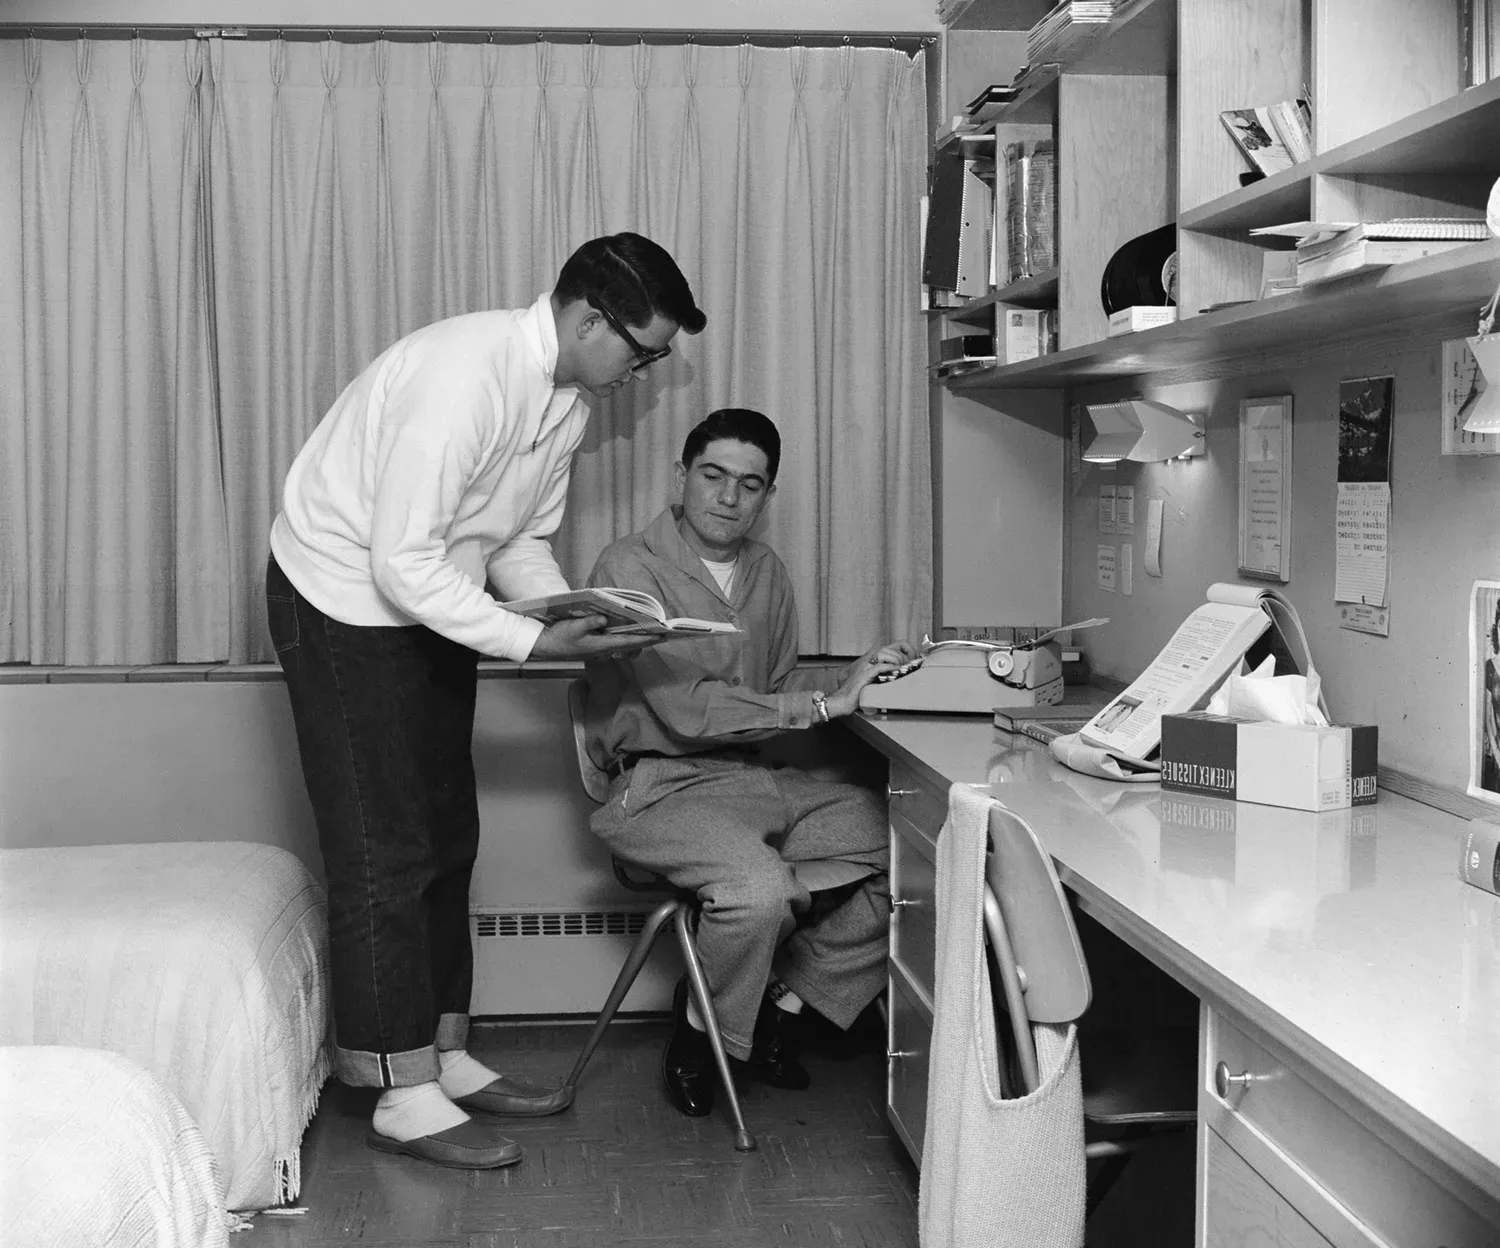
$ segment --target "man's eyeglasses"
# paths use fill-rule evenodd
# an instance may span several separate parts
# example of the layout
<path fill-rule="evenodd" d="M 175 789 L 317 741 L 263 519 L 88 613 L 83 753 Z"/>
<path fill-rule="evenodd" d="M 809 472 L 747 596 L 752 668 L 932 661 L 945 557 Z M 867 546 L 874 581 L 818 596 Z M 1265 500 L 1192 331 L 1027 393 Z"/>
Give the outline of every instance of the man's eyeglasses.
<path fill-rule="evenodd" d="M 625 341 L 637 357 L 636 361 L 629 370 L 634 375 L 640 375 L 646 368 L 671 354 L 671 347 L 649 348 L 638 342 L 616 315 L 600 301 L 591 297 L 589 303 L 599 311 L 613 331 Z"/>

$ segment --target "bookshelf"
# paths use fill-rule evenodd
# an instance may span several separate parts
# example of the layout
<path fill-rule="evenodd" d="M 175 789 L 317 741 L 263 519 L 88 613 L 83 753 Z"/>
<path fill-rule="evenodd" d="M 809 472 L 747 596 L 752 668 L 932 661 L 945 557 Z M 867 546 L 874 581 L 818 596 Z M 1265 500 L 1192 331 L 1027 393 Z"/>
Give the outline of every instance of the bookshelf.
<path fill-rule="evenodd" d="M 1040 359 L 965 375 L 947 382 L 950 391 L 1062 389 L 1076 382 L 1198 367 L 1213 373 L 1306 352 L 1309 340 L 1338 339 L 1401 322 L 1437 333 L 1471 318 L 1500 280 L 1500 253 L 1488 243 L 1259 303 L 1262 255 L 1283 242 L 1250 237 L 1250 229 L 1292 220 L 1376 220 L 1392 217 L 1480 213 L 1500 166 L 1500 79 L 1461 89 L 1456 6 L 1451 0 L 1246 0 L 1236 3 L 1136 0 L 1060 62 L 1030 72 L 1020 95 L 994 123 L 998 143 L 1008 142 L 1007 127 L 1050 128 L 1058 146 L 1058 269 L 1033 289 L 996 291 L 947 314 L 958 321 L 997 302 L 1056 301 L 1060 352 Z M 1179 323 L 1110 340 L 1098 290 L 1104 266 L 1123 242 L 1173 221 L 1178 229 Z M 1222 129 L 1220 110 L 1294 97 L 1307 91 L 1313 103 L 1315 156 L 1274 176 L 1241 187 L 1244 162 Z M 1013 19 L 1016 6 L 978 0 L 960 7 L 944 38 L 950 44 Z M 1205 314 L 1211 304 L 1256 301 Z"/>

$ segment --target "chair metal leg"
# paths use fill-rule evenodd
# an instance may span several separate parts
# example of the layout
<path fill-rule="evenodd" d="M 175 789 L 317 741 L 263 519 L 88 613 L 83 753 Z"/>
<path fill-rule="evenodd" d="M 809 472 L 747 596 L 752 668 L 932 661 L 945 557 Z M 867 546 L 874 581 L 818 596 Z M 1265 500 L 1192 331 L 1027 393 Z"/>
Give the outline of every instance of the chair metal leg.
<path fill-rule="evenodd" d="M 686 904 L 674 898 L 663 902 L 652 911 L 620 970 L 608 997 L 581 1052 L 563 1086 L 571 1093 L 610 1023 L 645 963 L 660 932 L 674 916 L 687 909 Z"/>
<path fill-rule="evenodd" d="M 756 1140 L 746 1127 L 717 1018 L 690 927 L 690 906 L 682 905 L 676 913 L 675 925 L 695 1003 L 703 1020 L 735 1124 L 735 1148 L 739 1151 L 755 1151 Z"/>

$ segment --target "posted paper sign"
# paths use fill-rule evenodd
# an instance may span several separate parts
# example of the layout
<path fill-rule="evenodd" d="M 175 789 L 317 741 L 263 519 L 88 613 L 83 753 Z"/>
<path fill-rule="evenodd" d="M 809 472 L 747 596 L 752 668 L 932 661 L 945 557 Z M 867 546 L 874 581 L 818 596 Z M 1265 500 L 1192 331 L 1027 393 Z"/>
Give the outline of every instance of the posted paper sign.
<path fill-rule="evenodd" d="M 1150 499 L 1148 503 L 1147 533 L 1143 556 L 1144 567 L 1148 575 L 1159 578 L 1162 574 L 1160 563 L 1160 547 L 1163 525 L 1164 499 Z"/>
<path fill-rule="evenodd" d="M 1336 571 L 1335 598 L 1337 602 L 1379 607 L 1387 606 L 1390 487 L 1386 482 L 1351 483 L 1339 482 L 1336 515 Z"/>
<path fill-rule="evenodd" d="M 1098 533 L 1103 534 L 1113 534 L 1116 530 L 1116 487 L 1112 485 L 1100 486 L 1098 498 Z"/>
<path fill-rule="evenodd" d="M 1112 593 L 1116 591 L 1117 552 L 1115 545 L 1099 544 L 1097 548 L 1097 587 Z"/>
<path fill-rule="evenodd" d="M 1115 495 L 1115 533 L 1129 535 L 1134 533 L 1135 486 L 1116 486 Z"/>
<path fill-rule="evenodd" d="M 1120 547 L 1119 568 L 1120 589 L 1123 594 L 1129 596 L 1133 594 L 1133 546 L 1129 543 L 1125 543 Z"/>

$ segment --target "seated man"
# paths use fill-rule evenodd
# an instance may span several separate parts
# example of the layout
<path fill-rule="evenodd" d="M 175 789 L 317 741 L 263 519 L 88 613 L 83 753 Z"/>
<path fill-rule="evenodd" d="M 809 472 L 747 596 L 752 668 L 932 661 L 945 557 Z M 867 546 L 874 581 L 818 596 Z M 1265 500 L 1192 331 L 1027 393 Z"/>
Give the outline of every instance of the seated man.
<path fill-rule="evenodd" d="M 798 672 L 798 619 L 788 572 L 768 546 L 746 537 L 774 492 L 781 442 L 774 424 L 757 411 L 726 409 L 714 412 L 688 435 L 675 474 L 682 501 L 661 514 L 645 531 L 615 542 L 599 557 L 589 584 L 644 590 L 660 599 L 668 615 L 734 622 L 741 633 L 669 641 L 628 657 L 590 660 L 587 738 L 590 755 L 612 778 L 608 801 L 595 814 L 591 826 L 619 858 L 660 873 L 702 899 L 698 944 L 726 1047 L 751 1076 L 780 1087 L 804 1088 L 809 1079 L 792 1050 L 788 1026 L 805 1002 L 846 1030 L 884 986 L 888 915 L 887 812 L 882 798 L 861 786 L 823 781 L 795 767 L 769 768 L 752 743 L 855 712 L 860 690 L 878 675 L 916 656 L 908 642 L 878 647 L 844 669 L 832 693 L 817 687 L 827 673 Z M 711 1111 L 716 1078 L 710 1046 L 683 981 L 678 984 L 663 1070 L 669 1095 L 680 1112 L 698 1117 Z M 811 861 L 843 863 L 850 884 L 811 916 L 811 898 L 788 864 Z"/>

